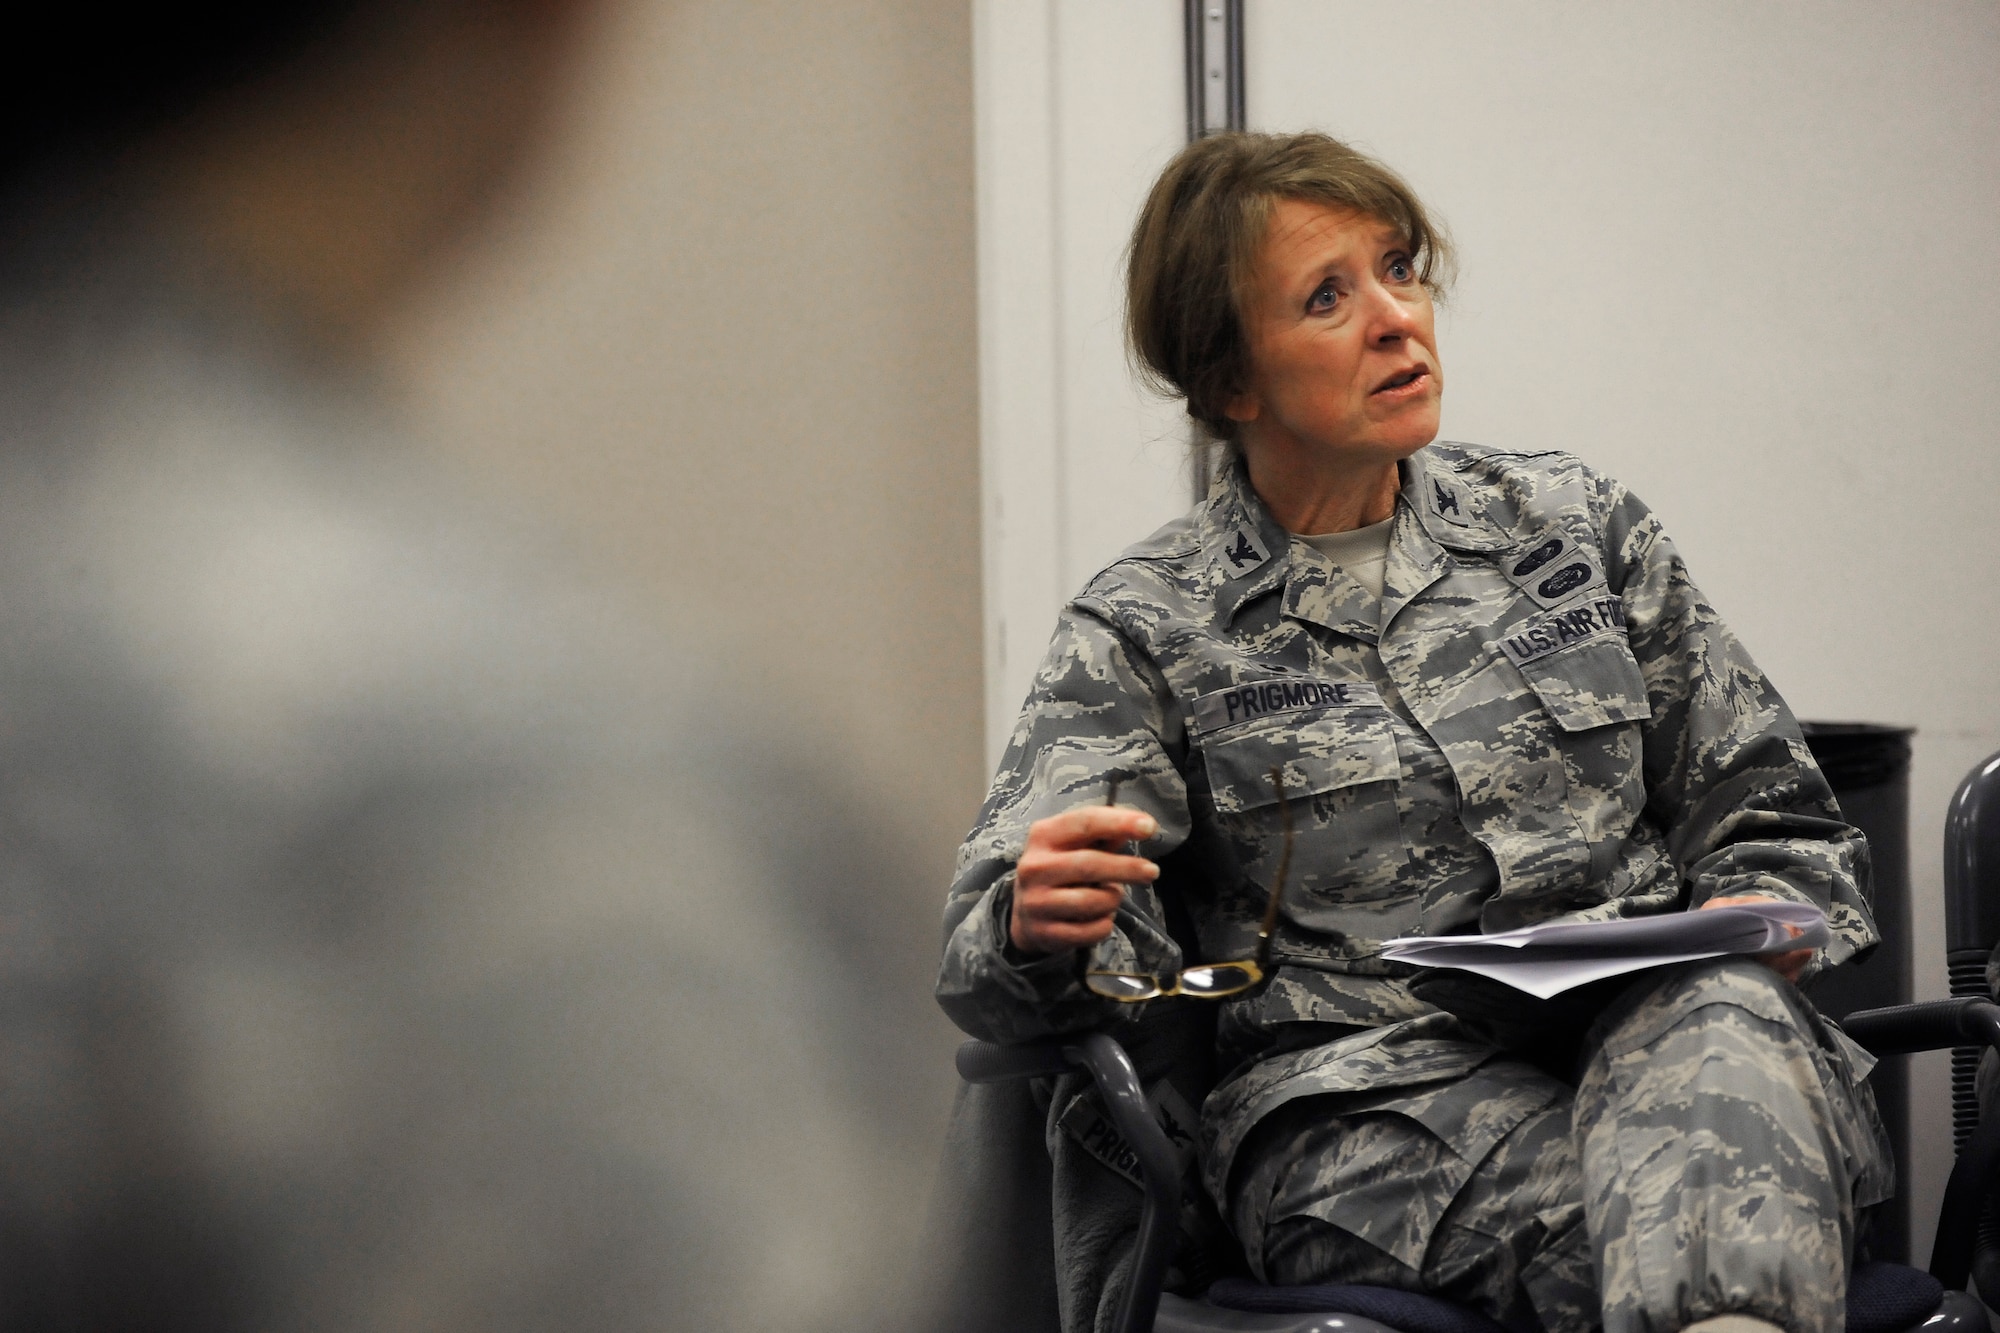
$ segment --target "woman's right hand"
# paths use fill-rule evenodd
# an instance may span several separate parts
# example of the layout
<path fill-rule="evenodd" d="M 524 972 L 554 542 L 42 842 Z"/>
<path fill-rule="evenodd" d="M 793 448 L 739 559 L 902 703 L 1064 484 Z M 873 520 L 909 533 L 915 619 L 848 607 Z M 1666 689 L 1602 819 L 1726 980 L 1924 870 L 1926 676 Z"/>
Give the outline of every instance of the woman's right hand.
<path fill-rule="evenodd" d="M 1159 831 L 1155 819 L 1141 810 L 1120 806 L 1094 805 L 1079 807 L 1032 823 L 1024 852 L 1017 863 L 1009 931 L 1014 948 L 1029 954 L 1049 954 L 1092 945 L 1111 934 L 1126 882 L 1150 883 L 1158 877 L 1159 867 L 1151 860 L 1109 849 L 1153 837 Z"/>

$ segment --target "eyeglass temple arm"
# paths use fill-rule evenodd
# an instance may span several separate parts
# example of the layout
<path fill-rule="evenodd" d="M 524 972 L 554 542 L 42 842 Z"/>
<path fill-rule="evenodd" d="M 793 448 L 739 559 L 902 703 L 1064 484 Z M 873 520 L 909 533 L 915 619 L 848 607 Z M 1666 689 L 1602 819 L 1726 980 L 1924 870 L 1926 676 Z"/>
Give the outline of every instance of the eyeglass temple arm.
<path fill-rule="evenodd" d="M 1292 813 L 1285 790 L 1282 768 L 1275 765 L 1269 772 L 1278 803 L 1282 832 L 1281 852 L 1272 891 L 1260 926 L 1255 960 L 1260 972 L 1269 972 L 1271 941 L 1277 922 L 1294 846 L 1294 827 Z"/>

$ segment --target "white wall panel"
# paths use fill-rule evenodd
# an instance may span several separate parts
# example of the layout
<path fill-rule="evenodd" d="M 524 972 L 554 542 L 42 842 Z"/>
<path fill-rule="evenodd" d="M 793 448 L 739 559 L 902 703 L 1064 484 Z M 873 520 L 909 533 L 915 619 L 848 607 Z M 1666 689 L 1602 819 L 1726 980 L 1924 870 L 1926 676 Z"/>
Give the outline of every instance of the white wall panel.
<path fill-rule="evenodd" d="M 1184 137 L 1181 8 L 1161 0 L 977 0 L 974 7 L 979 241 L 987 740 L 990 757 L 998 757 L 1063 602 L 1118 551 L 1187 507 L 1189 489 L 1178 409 L 1144 393 L 1129 374 L 1122 345 L 1121 254 L 1142 194 Z"/>
<path fill-rule="evenodd" d="M 2000 448 L 2000 8 L 1988 3 L 1577 3 L 1420 0 L 1393 5 L 1252 0 L 1246 16 L 1248 115 L 1254 129 L 1322 128 L 1370 149 L 1403 172 L 1448 222 L 1462 250 L 1463 276 L 1441 328 L 1446 436 L 1508 446 L 1568 448 L 1625 480 L 1661 513 L 1709 595 L 1802 716 L 1915 724 L 1912 847 L 1919 996 L 1943 995 L 1940 858 L 1943 805 L 1964 770 L 2000 745 Z M 1917 1185 L 1934 1201 L 1949 1140 L 1941 1058 L 1916 1077 Z M 1918 1214 L 1918 1254 L 1928 1253 L 1928 1219 Z"/>

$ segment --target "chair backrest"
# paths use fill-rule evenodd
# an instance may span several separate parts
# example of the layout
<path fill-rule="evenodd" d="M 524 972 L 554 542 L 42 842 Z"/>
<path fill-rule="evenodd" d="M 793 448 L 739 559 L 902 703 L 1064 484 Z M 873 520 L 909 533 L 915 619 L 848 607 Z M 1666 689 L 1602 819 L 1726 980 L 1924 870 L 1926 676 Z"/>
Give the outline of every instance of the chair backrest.
<path fill-rule="evenodd" d="M 1975 765 L 1958 786 L 1947 810 L 1944 841 L 1944 906 L 1949 985 L 1952 996 L 1988 997 L 1987 963 L 2000 939 L 2000 752 Z M 1951 1055 L 1951 1089 L 1955 1147 L 1962 1149 L 1980 1119 L 1975 1079 L 1981 1052 L 1977 1047 L 1957 1047 Z M 2000 1294 L 2000 1218 L 1990 1213 L 1981 1220 L 1972 1267 L 1978 1287 L 1989 1298 Z"/>
<path fill-rule="evenodd" d="M 1947 809 L 1944 843 L 1944 882 L 1947 961 L 1951 995 L 1987 997 L 1986 964 L 2000 938 L 2000 754 L 1994 754 L 1974 767 L 1960 783 Z M 1975 1048 L 1957 1048 L 1952 1059 L 1952 1096 L 1955 1139 L 1961 1147 L 1979 1118 L 1973 1084 L 1979 1051 Z"/>
<path fill-rule="evenodd" d="M 1962 952 L 1978 951 L 1982 973 L 1986 956 L 2000 940 L 2000 752 L 1975 765 L 1960 784 L 1948 808 L 1945 831 L 1944 872 L 1947 948 L 1953 958 Z M 1978 992 L 1985 990 L 1983 974 L 1978 982 Z"/>

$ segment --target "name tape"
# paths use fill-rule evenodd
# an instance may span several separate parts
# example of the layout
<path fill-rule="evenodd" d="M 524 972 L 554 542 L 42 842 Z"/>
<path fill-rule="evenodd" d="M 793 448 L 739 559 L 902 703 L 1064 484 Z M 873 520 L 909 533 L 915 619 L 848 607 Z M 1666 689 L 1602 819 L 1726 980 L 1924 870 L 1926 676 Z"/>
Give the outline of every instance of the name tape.
<path fill-rule="evenodd" d="M 1075 1097 L 1058 1120 L 1062 1129 L 1095 1159 L 1136 1186 L 1145 1187 L 1137 1153 L 1109 1120 L 1095 1092 L 1085 1092 Z M 1185 1099 L 1164 1078 L 1146 1089 L 1148 1105 L 1173 1147 L 1182 1175 L 1186 1176 L 1196 1160 L 1198 1116 Z"/>
<path fill-rule="evenodd" d="M 1333 681 L 1293 678 L 1252 682 L 1199 696 L 1194 702 L 1194 718 L 1197 729 L 1206 734 L 1250 719 L 1295 712 L 1346 707 L 1380 707 L 1380 696 L 1373 684 L 1365 681 Z"/>

